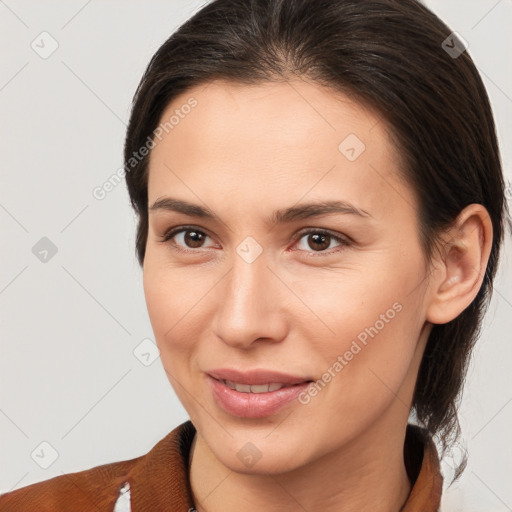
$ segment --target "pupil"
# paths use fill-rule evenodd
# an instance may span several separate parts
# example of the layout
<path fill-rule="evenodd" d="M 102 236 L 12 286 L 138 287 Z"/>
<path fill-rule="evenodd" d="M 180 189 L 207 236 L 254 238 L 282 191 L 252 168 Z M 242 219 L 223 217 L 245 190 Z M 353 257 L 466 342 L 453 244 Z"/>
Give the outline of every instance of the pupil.
<path fill-rule="evenodd" d="M 194 244 L 199 244 L 197 245 L 198 247 L 201 243 L 201 239 L 200 241 L 201 235 L 201 234 L 197 232 L 193 231 L 189 231 L 187 235 L 186 234 L 187 242 L 188 245 L 190 240 L 192 244 L 195 248 Z M 193 239 L 196 238 L 196 240 Z"/>
<path fill-rule="evenodd" d="M 324 245 L 325 245 L 325 242 L 328 237 L 323 235 L 315 234 L 311 235 L 311 236 L 313 239 L 315 244 L 319 244 L 318 243 L 322 244 L 322 240 Z M 314 248 L 313 246 L 312 248 Z M 317 246 L 316 248 L 318 248 Z M 327 245 L 328 247 L 328 244 Z"/>

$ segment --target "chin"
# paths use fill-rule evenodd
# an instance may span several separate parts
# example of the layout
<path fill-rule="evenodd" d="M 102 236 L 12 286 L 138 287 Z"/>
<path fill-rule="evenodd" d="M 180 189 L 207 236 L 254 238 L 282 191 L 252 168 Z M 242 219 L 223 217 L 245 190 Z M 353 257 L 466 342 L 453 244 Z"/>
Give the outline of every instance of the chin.
<path fill-rule="evenodd" d="M 241 429 L 233 429 L 226 425 L 228 432 L 233 433 L 233 438 L 222 429 L 222 433 L 219 438 L 211 429 L 211 424 L 210 429 L 206 428 L 206 434 L 203 438 L 214 456 L 226 467 L 232 471 L 243 474 L 252 475 L 276 475 L 295 470 L 307 464 L 315 451 L 314 445 L 311 441 L 311 435 L 297 438 L 285 429 L 281 430 L 279 439 L 268 433 L 272 430 L 267 427 L 263 430 Z"/>

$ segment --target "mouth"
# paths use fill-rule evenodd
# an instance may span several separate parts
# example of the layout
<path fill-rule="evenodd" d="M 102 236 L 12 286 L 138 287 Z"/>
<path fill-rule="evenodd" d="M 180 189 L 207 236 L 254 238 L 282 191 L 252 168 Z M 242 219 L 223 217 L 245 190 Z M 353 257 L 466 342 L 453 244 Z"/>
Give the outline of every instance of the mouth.
<path fill-rule="evenodd" d="M 253 392 L 264 392 L 258 390 L 257 386 L 278 386 L 285 387 L 313 381 L 312 377 L 308 376 L 304 377 L 285 373 L 268 369 L 249 369 L 241 371 L 233 368 L 221 368 L 211 370 L 207 372 L 209 376 L 217 380 L 222 381 L 227 385 L 232 388 L 233 385 L 239 387 L 238 391 L 243 392 L 251 392 L 248 388 L 243 386 L 255 387 Z"/>
<path fill-rule="evenodd" d="M 254 393 L 258 394 L 271 392 L 279 390 L 286 387 L 290 387 L 299 386 L 302 384 L 312 382 L 311 380 L 301 382 L 296 384 L 277 383 L 260 384 L 254 385 L 238 383 L 236 382 L 224 379 L 220 379 L 219 382 L 220 382 L 229 388 L 236 391 L 240 393 Z"/>
<path fill-rule="evenodd" d="M 277 413 L 287 406 L 301 406 L 301 402 L 297 398 L 304 392 L 313 380 L 309 378 L 299 377 L 272 371 L 258 370 L 241 372 L 230 369 L 223 369 L 207 372 L 207 379 L 214 402 L 226 413 L 232 416 L 244 418 L 261 418 L 270 416 Z"/>

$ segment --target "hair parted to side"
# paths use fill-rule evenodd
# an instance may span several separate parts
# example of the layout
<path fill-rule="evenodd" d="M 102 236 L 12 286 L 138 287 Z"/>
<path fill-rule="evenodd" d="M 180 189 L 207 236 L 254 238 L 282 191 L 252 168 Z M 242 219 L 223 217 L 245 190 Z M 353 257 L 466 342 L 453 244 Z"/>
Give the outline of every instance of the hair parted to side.
<path fill-rule="evenodd" d="M 443 229 L 448 228 L 463 208 L 472 203 L 480 203 L 489 211 L 493 228 L 492 250 L 481 289 L 472 304 L 451 322 L 433 327 L 420 368 L 412 405 L 418 422 L 440 441 L 443 453 L 460 434 L 457 406 L 470 357 L 492 289 L 507 210 L 504 194 L 504 184 L 493 116 L 485 87 L 467 50 L 454 59 L 441 45 L 453 31 L 417 0 L 214 0 L 207 4 L 168 38 L 152 58 L 135 93 L 124 149 L 127 184 L 132 204 L 138 216 L 136 247 L 139 264 L 143 264 L 148 231 L 148 156 L 133 164 L 133 156 L 152 136 L 166 107 L 179 94 L 194 86 L 220 79 L 246 84 L 301 78 L 335 89 L 374 109 L 383 120 L 403 162 L 402 174 L 418 196 L 420 232 L 426 258 L 430 259 Z M 465 469 L 462 463 L 455 478 Z"/>

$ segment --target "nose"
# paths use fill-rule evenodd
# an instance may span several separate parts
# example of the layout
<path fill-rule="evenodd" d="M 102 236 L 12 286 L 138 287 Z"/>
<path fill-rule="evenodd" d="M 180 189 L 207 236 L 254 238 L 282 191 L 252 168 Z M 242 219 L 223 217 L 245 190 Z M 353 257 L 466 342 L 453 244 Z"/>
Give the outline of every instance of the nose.
<path fill-rule="evenodd" d="M 285 310 L 285 305 L 290 303 L 292 293 L 277 276 L 275 271 L 269 267 L 263 252 L 256 260 L 249 263 L 236 255 L 233 265 L 225 279 L 222 291 L 219 297 L 219 302 L 214 330 L 217 337 L 229 346 L 245 350 L 253 347 L 255 343 L 267 342 L 274 343 L 283 340 L 286 334 L 286 328 L 287 316 Z"/>

